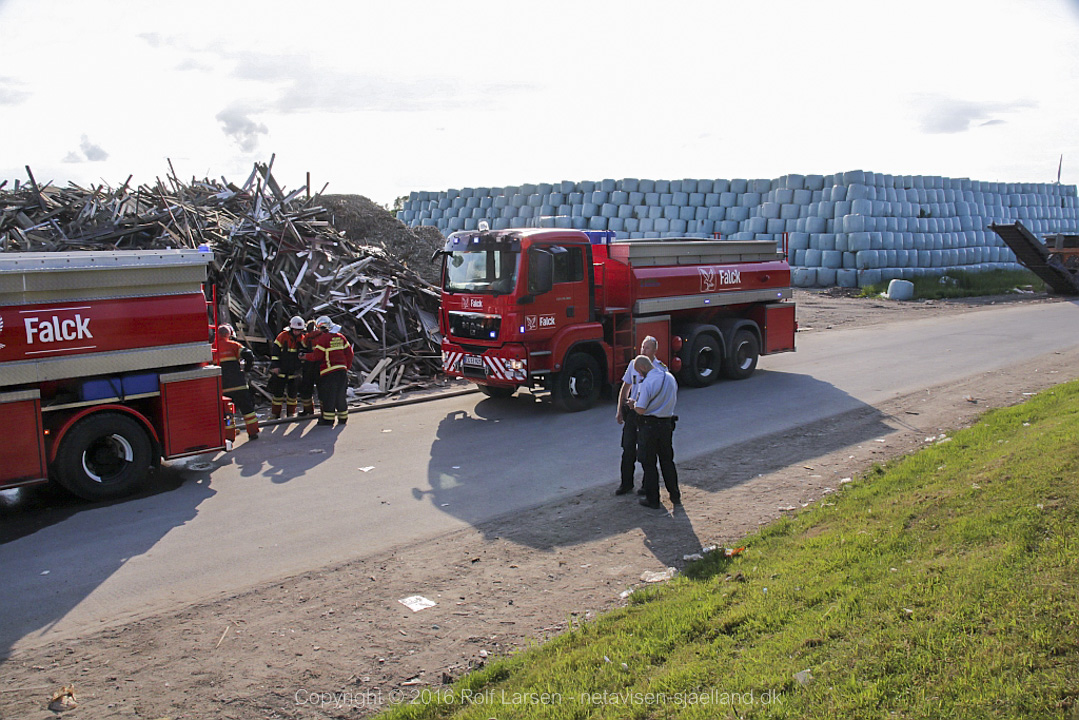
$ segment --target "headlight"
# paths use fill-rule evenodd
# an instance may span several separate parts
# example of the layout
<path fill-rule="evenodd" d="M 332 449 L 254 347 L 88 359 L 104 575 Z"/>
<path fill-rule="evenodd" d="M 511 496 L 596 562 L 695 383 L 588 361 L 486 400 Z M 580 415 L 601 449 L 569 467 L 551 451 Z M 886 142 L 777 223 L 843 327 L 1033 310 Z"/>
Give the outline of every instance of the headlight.
<path fill-rule="evenodd" d="M 526 363 L 524 360 L 516 359 L 511 359 L 507 361 L 507 365 L 508 369 L 515 370 L 526 370 Z"/>

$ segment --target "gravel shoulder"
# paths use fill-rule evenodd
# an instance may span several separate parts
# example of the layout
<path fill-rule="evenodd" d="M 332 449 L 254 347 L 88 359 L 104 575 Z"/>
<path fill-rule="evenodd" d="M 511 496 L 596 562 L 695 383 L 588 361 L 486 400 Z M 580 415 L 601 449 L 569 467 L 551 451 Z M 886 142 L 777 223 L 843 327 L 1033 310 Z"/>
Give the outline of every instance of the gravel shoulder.
<path fill-rule="evenodd" d="M 533 509 L 526 521 L 516 516 L 379 555 L 254 587 L 243 592 L 101 630 L 78 640 L 18 650 L 0 665 L 0 718 L 55 718 L 47 706 L 54 691 L 73 684 L 79 706 L 63 715 L 72 718 L 320 718 L 368 716 L 392 701 L 408 701 L 498 656 L 540 641 L 624 602 L 622 591 L 642 584 L 642 573 L 685 566 L 684 556 L 711 544 L 730 545 L 759 526 L 820 499 L 872 465 L 912 451 L 974 421 L 988 409 L 1018 403 L 1031 393 L 1079 376 L 1079 351 L 1032 358 L 1029 362 L 898 398 L 776 436 L 762 438 L 679 464 L 685 508 L 672 512 L 643 513 L 632 496 L 615 498 L 607 486 Z M 839 291 L 795 291 L 800 332 L 820 332 L 949 313 L 975 312 L 997 304 L 1059 302 L 1043 295 L 906 303 L 850 297 Z M 419 594 L 438 603 L 417 613 L 397 599 Z M 345 693 L 322 705 L 325 693 Z"/>

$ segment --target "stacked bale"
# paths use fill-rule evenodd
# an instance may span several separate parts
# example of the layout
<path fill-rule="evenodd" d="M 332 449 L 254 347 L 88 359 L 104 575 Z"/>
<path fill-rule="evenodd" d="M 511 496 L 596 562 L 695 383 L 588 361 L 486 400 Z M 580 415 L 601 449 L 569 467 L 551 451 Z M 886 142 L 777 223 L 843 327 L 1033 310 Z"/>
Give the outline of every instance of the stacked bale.
<path fill-rule="evenodd" d="M 457 230 L 476 230 L 482 221 L 493 229 L 545 227 L 614 231 L 619 239 L 686 237 L 786 241 L 794 285 L 852 287 L 959 270 L 1019 269 L 1012 251 L 987 227 L 992 223 L 1020 221 L 1035 234 L 1079 233 L 1079 199 L 1075 185 L 988 182 L 936 176 L 898 176 L 856 170 L 824 176 L 791 174 L 774 179 L 701 179 L 663 180 L 634 179 L 528 184 L 520 186 L 411 193 L 398 218 L 410 226 L 434 226 L 445 235 Z"/>

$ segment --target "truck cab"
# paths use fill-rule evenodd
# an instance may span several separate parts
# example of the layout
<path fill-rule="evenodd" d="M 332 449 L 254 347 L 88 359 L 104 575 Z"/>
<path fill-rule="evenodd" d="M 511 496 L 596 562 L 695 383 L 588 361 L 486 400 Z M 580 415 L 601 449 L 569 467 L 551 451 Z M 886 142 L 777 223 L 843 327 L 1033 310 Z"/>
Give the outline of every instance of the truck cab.
<path fill-rule="evenodd" d="M 453 233 L 445 242 L 440 317 L 444 372 L 473 381 L 490 397 L 508 397 L 520 386 L 552 390 L 559 404 L 593 403 L 607 377 L 605 370 L 610 360 L 602 350 L 603 328 L 596 316 L 591 244 L 588 235 L 577 231 L 521 230 Z M 594 362 L 578 359 L 566 377 L 563 359 L 576 344 L 590 348 L 587 354 Z M 562 393 L 554 382 L 559 376 L 564 378 Z"/>

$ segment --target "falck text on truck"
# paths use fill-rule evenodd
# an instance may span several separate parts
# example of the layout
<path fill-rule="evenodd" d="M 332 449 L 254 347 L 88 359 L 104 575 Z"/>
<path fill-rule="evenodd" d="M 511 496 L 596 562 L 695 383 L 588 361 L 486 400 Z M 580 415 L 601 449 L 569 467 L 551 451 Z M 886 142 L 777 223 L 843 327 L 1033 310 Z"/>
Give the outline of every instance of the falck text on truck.
<path fill-rule="evenodd" d="M 27 345 L 32 345 L 36 343 L 49 343 L 89 339 L 94 338 L 89 327 L 90 319 L 76 312 L 73 316 L 63 319 L 57 315 L 45 318 L 34 316 L 23 318 Z M 87 309 L 85 308 L 68 308 L 61 310 Z"/>

